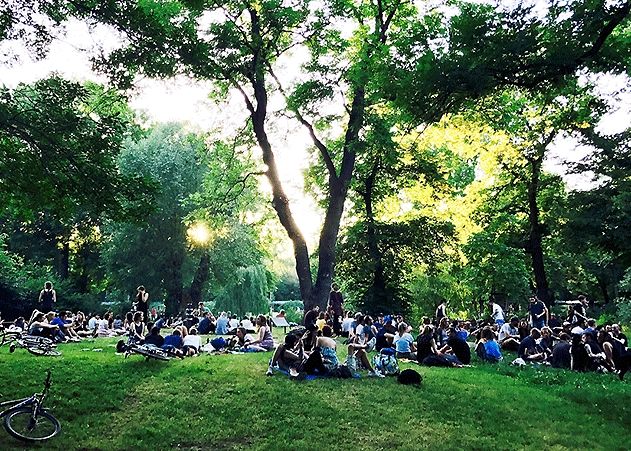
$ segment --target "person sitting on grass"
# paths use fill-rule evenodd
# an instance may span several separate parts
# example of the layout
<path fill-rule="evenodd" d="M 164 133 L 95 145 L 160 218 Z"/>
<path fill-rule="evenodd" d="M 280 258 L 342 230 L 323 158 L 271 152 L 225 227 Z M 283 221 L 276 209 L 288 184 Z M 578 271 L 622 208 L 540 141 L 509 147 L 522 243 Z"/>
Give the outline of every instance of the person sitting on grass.
<path fill-rule="evenodd" d="M 547 359 L 547 352 L 536 342 L 541 338 L 541 334 L 540 330 L 536 328 L 532 328 L 529 336 L 525 337 L 520 343 L 518 351 L 518 356 L 527 362 L 540 362 Z"/>
<path fill-rule="evenodd" d="M 61 311 L 58 315 L 53 313 L 54 317 L 50 322 L 50 324 L 57 325 L 59 329 L 67 341 L 81 341 L 81 340 L 73 329 L 72 330 L 71 324 L 67 323 L 67 311 Z"/>
<path fill-rule="evenodd" d="M 499 332 L 498 341 L 502 350 L 515 351 L 519 350 L 520 341 L 520 337 L 518 327 L 519 323 L 519 319 L 517 317 L 513 316 L 508 323 L 503 324 Z"/>
<path fill-rule="evenodd" d="M 182 349 L 183 345 L 183 341 L 180 330 L 174 329 L 170 335 L 168 335 L 164 338 L 164 342 L 161 348 L 165 351 L 175 356 L 180 357 L 184 357 L 184 353 Z"/>
<path fill-rule="evenodd" d="M 218 335 L 224 335 L 228 334 L 229 319 L 228 318 L 226 312 L 222 312 L 217 320 L 216 325 L 216 329 L 215 333 Z"/>
<path fill-rule="evenodd" d="M 35 310 L 32 315 L 28 325 L 28 335 L 40 336 L 52 339 L 55 337 L 55 333 L 59 331 L 58 326 L 50 324 L 46 320 L 46 315 L 42 312 Z"/>
<path fill-rule="evenodd" d="M 606 355 L 596 340 L 595 340 L 592 332 L 586 329 L 583 333 L 583 337 L 582 338 L 589 361 L 588 362 L 588 369 L 592 371 L 605 372 L 613 371 L 614 368 L 607 366 Z"/>
<path fill-rule="evenodd" d="M 440 321 L 438 327 L 435 332 L 435 340 L 438 347 L 445 346 L 447 341 L 449 337 L 448 330 L 449 332 L 449 319 L 445 315 Z"/>
<path fill-rule="evenodd" d="M 440 349 L 437 346 L 434 337 L 433 327 L 430 325 L 425 325 L 421 324 L 422 331 L 418 337 L 416 344 L 416 355 L 418 363 L 428 366 L 451 367 L 458 367 L 463 366 L 455 357 L 451 358 L 446 355 L 450 347 L 447 345 Z"/>
<path fill-rule="evenodd" d="M 631 350 L 624 346 L 621 340 L 614 338 L 610 333 L 604 332 L 603 336 L 598 338 L 604 341 L 603 347 L 606 355 L 609 351 L 611 363 L 612 361 L 620 379 L 623 380 L 625 375 L 631 368 Z"/>
<path fill-rule="evenodd" d="M 256 320 L 256 323 L 259 328 L 256 340 L 250 342 L 246 342 L 244 346 L 249 352 L 263 352 L 270 351 L 274 349 L 274 342 L 272 334 L 270 329 L 267 323 L 267 318 L 263 315 L 259 315 Z"/>
<path fill-rule="evenodd" d="M 229 350 L 241 351 L 244 346 L 248 343 L 254 341 L 253 336 L 247 333 L 247 329 L 243 327 L 239 327 L 236 332 L 235 337 L 231 338 L 230 343 L 228 346 Z M 244 348 L 243 351 L 247 351 Z M 254 352 L 254 349 L 251 351 Z"/>
<path fill-rule="evenodd" d="M 308 332 L 303 335 L 302 339 L 294 334 L 288 334 L 285 338 L 284 343 L 278 346 L 270 362 L 270 366 L 266 374 L 271 376 L 273 367 L 277 366 L 288 373 L 292 379 L 303 379 L 307 375 L 326 375 L 328 370 L 324 363 L 320 352 L 315 350 L 309 354 L 305 353 L 303 342 L 308 339 Z"/>
<path fill-rule="evenodd" d="M 138 311 L 133 314 L 133 321 L 129 327 L 129 341 L 141 344 L 144 342 L 144 337 L 146 333 L 145 325 L 143 321 L 143 312 Z M 106 323 L 109 318 L 110 313 L 106 313 L 107 319 L 102 320 L 102 323 Z"/>
<path fill-rule="evenodd" d="M 353 318 L 352 312 L 348 311 L 346 317 L 342 322 L 342 326 L 341 327 L 342 331 L 341 336 L 342 334 L 342 337 L 348 338 L 352 328 Z"/>
<path fill-rule="evenodd" d="M 416 348 L 414 343 L 414 339 L 408 331 L 408 325 L 403 322 L 398 325 L 398 330 L 393 339 L 393 344 L 394 344 L 396 353 L 395 354 L 397 358 L 407 359 L 412 361 L 416 361 Z"/>
<path fill-rule="evenodd" d="M 456 328 L 452 327 L 449 331 L 449 338 L 447 342 L 447 345 L 451 350 L 460 363 L 466 365 L 470 364 L 471 357 L 471 353 L 470 348 L 468 344 L 461 336 Z"/>
<path fill-rule="evenodd" d="M 495 334 L 489 326 L 487 326 L 482 329 L 480 341 L 476 344 L 476 353 L 480 360 L 492 363 L 496 363 L 502 360 L 502 356 L 499 345 L 495 339 Z"/>
<path fill-rule="evenodd" d="M 320 349 L 323 364 L 329 372 L 338 368 L 339 362 L 336 352 L 336 341 L 332 337 L 333 333 L 333 329 L 330 325 L 325 325 L 322 330 L 322 336 L 319 336 L 316 341 L 316 347 Z"/>
<path fill-rule="evenodd" d="M 552 349 L 551 366 L 555 368 L 561 368 L 570 369 L 571 365 L 570 344 L 571 337 L 565 333 L 561 333 L 559 340 Z"/>
<path fill-rule="evenodd" d="M 150 333 L 145 337 L 144 342 L 147 345 L 152 345 L 157 347 L 161 347 L 164 343 L 164 338 L 160 334 L 160 329 L 154 325 L 151 329 Z"/>
<path fill-rule="evenodd" d="M 192 356 L 197 355 L 202 345 L 201 341 L 201 337 L 197 333 L 197 329 L 192 326 L 189 332 L 183 339 L 183 351 L 185 355 Z"/>

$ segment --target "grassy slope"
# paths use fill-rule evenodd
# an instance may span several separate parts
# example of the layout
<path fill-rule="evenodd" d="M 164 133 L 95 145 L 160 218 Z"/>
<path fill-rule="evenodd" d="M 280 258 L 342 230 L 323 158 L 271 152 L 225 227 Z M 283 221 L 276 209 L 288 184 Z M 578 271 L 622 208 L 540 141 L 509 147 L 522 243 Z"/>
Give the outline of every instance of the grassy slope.
<path fill-rule="evenodd" d="M 62 435 L 43 445 L 42 449 L 241 449 L 343 449 L 408 449 L 431 448 L 506 449 L 564 449 L 568 448 L 627 449 L 631 447 L 631 391 L 629 382 L 619 382 L 613 375 L 577 374 L 557 370 L 483 365 L 459 370 L 413 366 L 424 375 L 424 387 L 417 389 L 398 385 L 395 379 L 325 380 L 294 382 L 280 375 L 264 377 L 269 354 L 247 355 L 202 356 L 182 361 L 146 361 L 139 356 L 131 356 L 126 360 L 114 354 L 113 339 L 60 346 L 64 356 L 57 358 L 38 358 L 21 349 L 10 355 L 6 347 L 0 350 L 1 400 L 28 395 L 40 389 L 44 369 L 53 368 L 53 387 L 47 404 L 63 425 Z M 22 445 L 1 430 L 0 449 L 23 449 Z M 93 347 L 103 347 L 103 352 L 81 351 Z"/>

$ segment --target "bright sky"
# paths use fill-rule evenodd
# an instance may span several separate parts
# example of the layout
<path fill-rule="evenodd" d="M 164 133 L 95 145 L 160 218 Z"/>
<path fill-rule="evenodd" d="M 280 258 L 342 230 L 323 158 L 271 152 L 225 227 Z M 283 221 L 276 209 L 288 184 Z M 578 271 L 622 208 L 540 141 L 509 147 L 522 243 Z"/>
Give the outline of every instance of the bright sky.
<path fill-rule="evenodd" d="M 214 130 L 227 123 L 236 128 L 243 123 L 244 111 L 242 99 L 236 96 L 230 100 L 228 107 L 219 107 L 207 98 L 210 85 L 192 81 L 183 77 L 174 80 L 162 81 L 146 79 L 140 80 L 130 98 L 132 107 L 143 112 L 151 121 L 160 122 L 176 121 L 185 122 L 204 130 Z M 102 26 L 95 33 L 91 33 L 85 24 L 73 20 L 67 28 L 67 34 L 52 44 L 47 58 L 41 61 L 32 61 L 23 47 L 10 43 L 10 53 L 20 55 L 20 61 L 11 65 L 0 61 L 0 84 L 12 87 L 22 82 L 29 83 L 55 72 L 74 80 L 93 80 L 106 83 L 106 79 L 92 71 L 88 58 L 89 54 L 97 48 L 108 50 L 115 47 L 118 38 Z M 311 143 L 307 133 L 292 120 L 276 121 L 277 129 L 272 131 L 275 136 L 273 142 L 282 179 L 298 223 L 312 250 L 317 240 L 322 216 L 312 199 L 303 193 L 303 171 L 307 165 L 307 149 Z M 589 184 L 589 176 L 566 175 L 564 161 L 577 161 L 589 153 L 589 148 L 579 147 L 570 139 L 562 139 L 556 143 L 546 164 L 548 170 L 561 174 L 573 189 Z M 631 112 L 631 93 L 627 93 L 612 101 L 614 110 L 603 123 L 603 129 L 612 132 L 620 131 L 628 126 L 627 118 Z M 624 79 L 608 77 L 600 85 L 602 92 L 613 97 L 625 84 Z M 300 62 L 295 60 L 286 60 L 286 70 L 280 71 L 280 76 L 289 76 Z M 272 101 L 270 105 L 272 110 L 280 105 Z M 8 44 L 2 43 L 0 50 L 7 50 Z"/>

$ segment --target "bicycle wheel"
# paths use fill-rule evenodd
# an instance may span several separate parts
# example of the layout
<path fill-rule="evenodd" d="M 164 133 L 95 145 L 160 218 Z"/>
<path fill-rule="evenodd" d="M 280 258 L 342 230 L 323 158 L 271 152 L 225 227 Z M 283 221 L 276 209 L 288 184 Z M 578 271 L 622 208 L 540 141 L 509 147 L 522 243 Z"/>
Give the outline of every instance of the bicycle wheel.
<path fill-rule="evenodd" d="M 157 348 L 153 349 L 144 347 L 134 347 L 133 352 L 137 353 L 146 357 L 153 358 L 160 360 L 166 361 L 171 359 L 163 350 Z"/>
<path fill-rule="evenodd" d="M 35 420 L 32 419 L 32 408 L 28 407 L 22 407 L 14 410 L 9 410 L 4 417 L 4 426 L 8 433 L 17 439 L 28 442 L 37 442 L 47 440 L 57 435 L 61 430 L 61 426 L 58 420 L 51 414 L 45 411 L 40 411 L 36 416 Z"/>
<path fill-rule="evenodd" d="M 43 346 L 32 346 L 27 348 L 28 352 L 35 355 L 40 356 L 60 356 L 61 352 L 55 349 L 49 347 Z"/>
<path fill-rule="evenodd" d="M 54 341 L 49 338 L 45 337 L 37 336 L 25 336 L 20 340 L 27 346 L 55 346 Z"/>

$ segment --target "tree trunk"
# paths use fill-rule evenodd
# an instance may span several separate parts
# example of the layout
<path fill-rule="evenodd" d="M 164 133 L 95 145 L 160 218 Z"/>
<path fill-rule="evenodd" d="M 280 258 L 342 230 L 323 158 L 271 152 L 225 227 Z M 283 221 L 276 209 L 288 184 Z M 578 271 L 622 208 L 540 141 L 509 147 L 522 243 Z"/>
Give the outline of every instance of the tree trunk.
<path fill-rule="evenodd" d="M 62 281 L 63 280 L 67 279 L 69 275 L 69 243 L 68 239 L 64 237 L 63 240 L 64 240 L 61 247 L 59 255 L 58 275 Z"/>
<path fill-rule="evenodd" d="M 190 287 L 190 300 L 196 307 L 201 302 L 203 302 L 203 298 L 202 294 L 208 280 L 210 261 L 210 255 L 208 250 L 204 250 L 201 257 L 194 277 Z"/>
<path fill-rule="evenodd" d="M 530 179 L 528 185 L 529 225 L 530 225 L 529 238 L 529 250 L 532 260 L 532 265 L 537 291 L 537 297 L 548 306 L 551 302 L 551 298 L 544 264 L 544 258 L 542 246 L 542 224 L 540 224 L 540 216 L 537 201 L 539 186 L 539 182 L 543 157 L 543 151 L 538 157 L 530 161 L 531 169 Z"/>
<path fill-rule="evenodd" d="M 366 216 L 366 235 L 369 254 L 373 264 L 373 278 L 372 289 L 373 307 L 380 306 L 386 306 L 390 304 L 387 292 L 384 272 L 383 257 L 378 245 L 373 207 L 373 194 L 375 181 L 379 168 L 379 158 L 374 163 L 371 171 L 365 182 L 364 192 L 361 194 L 364 201 Z"/>

